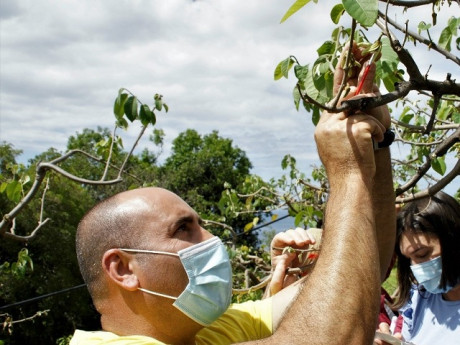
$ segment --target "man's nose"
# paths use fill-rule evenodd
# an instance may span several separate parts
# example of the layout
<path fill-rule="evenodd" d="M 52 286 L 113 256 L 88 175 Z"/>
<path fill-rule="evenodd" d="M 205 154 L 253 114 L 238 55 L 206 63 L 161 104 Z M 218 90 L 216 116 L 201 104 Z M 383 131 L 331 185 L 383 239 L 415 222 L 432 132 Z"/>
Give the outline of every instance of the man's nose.
<path fill-rule="evenodd" d="M 201 233 L 202 241 L 208 240 L 209 239 L 215 236 L 213 235 L 208 231 L 202 227 L 201 228 Z"/>

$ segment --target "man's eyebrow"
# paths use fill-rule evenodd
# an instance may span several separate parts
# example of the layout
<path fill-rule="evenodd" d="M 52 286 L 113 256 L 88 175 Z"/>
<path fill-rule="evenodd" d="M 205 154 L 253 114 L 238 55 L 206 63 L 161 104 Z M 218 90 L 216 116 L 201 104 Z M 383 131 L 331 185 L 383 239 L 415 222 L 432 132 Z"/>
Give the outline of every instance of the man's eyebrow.
<path fill-rule="evenodd" d="M 193 223 L 196 219 L 200 225 L 204 222 L 203 221 L 200 216 L 196 215 L 188 215 L 186 216 L 182 216 L 177 219 L 174 223 L 174 227 L 176 227 L 180 225 L 188 223 Z"/>

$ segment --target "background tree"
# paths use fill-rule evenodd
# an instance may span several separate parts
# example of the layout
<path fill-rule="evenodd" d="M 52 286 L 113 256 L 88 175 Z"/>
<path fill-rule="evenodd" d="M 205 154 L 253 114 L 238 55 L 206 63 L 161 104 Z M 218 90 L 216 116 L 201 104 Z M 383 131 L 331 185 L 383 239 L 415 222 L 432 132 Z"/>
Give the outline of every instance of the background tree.
<path fill-rule="evenodd" d="M 242 230 L 245 224 L 253 218 L 246 216 L 235 217 L 233 213 L 225 213 L 219 206 L 221 195 L 227 185 L 237 189 L 241 188 L 252 167 L 252 165 L 245 152 L 237 147 L 233 147 L 232 140 L 220 137 L 217 131 L 201 136 L 196 130 L 188 129 L 173 140 L 171 154 L 166 160 L 161 169 L 160 185 L 178 194 L 206 219 L 224 223 L 238 231 Z M 248 236 L 245 241 L 256 240 Z"/>
<path fill-rule="evenodd" d="M 151 108 L 142 103 L 127 90 L 121 89 L 114 105 L 116 127 L 111 133 L 108 129 L 84 130 L 69 139 L 69 151 L 64 154 L 50 149 L 26 167 L 16 163 L 17 150 L 7 142 L 0 148 L 1 186 L 2 219 L 0 225 L 2 303 L 6 304 L 57 289 L 56 279 L 71 284 L 80 282 L 75 276 L 75 259 L 70 247 L 76 222 L 85 207 L 90 207 L 95 201 L 118 191 L 144 185 L 157 185 L 167 187 L 180 194 L 209 220 L 212 230 L 226 239 L 235 272 L 235 288 L 251 288 L 249 294 L 237 295 L 236 299 L 259 298 L 260 292 L 254 293 L 252 286 L 264 284 L 270 276 L 267 254 L 251 234 L 263 216 L 278 208 L 286 209 L 298 226 L 321 226 L 324 206 L 328 192 L 328 184 L 322 167 L 315 167 L 310 177 L 297 169 L 295 158 L 287 155 L 281 163 L 286 175 L 267 182 L 248 173 L 251 165 L 245 154 L 216 132 L 203 136 L 192 130 L 182 133 L 174 142 L 173 152 L 162 167 L 158 165 L 158 154 L 145 150 L 139 155 L 132 154 L 135 146 L 125 151 L 117 131 L 127 127 L 130 122 L 140 121 L 142 126 L 138 139 L 143 136 L 148 126 L 156 123 L 155 112 L 168 109 L 158 94 L 154 95 Z M 337 25 L 331 34 L 331 38 L 318 47 L 318 59 L 303 65 L 299 58 L 290 56 L 279 64 L 275 71 L 275 79 L 287 78 L 292 68 L 296 79 L 293 89 L 294 103 L 298 109 L 301 104 L 311 114 L 313 124 L 317 123 L 322 109 L 353 112 L 388 103 L 392 111 L 392 126 L 398 142 L 408 146 L 407 157 L 394 160 L 395 188 L 399 203 L 434 193 L 453 181 L 459 175 L 460 87 L 452 76 L 460 62 L 457 56 L 460 41 L 457 37 L 460 18 L 453 16 L 443 23 L 436 23 L 437 13 L 443 7 L 456 6 L 455 1 L 406 1 L 392 0 L 380 3 L 376 0 L 344 0 L 339 4 L 331 7 L 330 18 Z M 351 40 L 364 47 L 377 58 L 377 82 L 385 92 L 380 96 L 351 101 L 338 105 L 338 98 L 332 95 L 332 74 L 340 54 Z M 6 335 L 16 320 L 39 316 L 33 319 L 40 327 L 20 328 L 25 337 L 40 332 L 38 339 L 46 341 L 70 334 L 74 326 L 90 329 L 97 326 L 89 316 L 89 324 L 78 315 L 90 315 L 91 309 L 54 314 L 66 301 L 63 296 L 61 301 L 19 308 L 16 315 L 3 314 Z M 441 80 L 432 80 L 433 70 L 421 71 L 410 53 L 416 48 L 433 51 L 451 63 L 438 66 L 445 78 Z M 423 7 L 433 13 L 433 23 L 416 22 L 398 23 L 387 13 L 400 13 Z M 287 12 L 283 21 L 306 5 L 309 0 L 297 0 Z M 150 139 L 161 148 L 162 133 L 157 130 Z M 72 296 L 80 308 L 88 299 L 84 292 L 80 297 Z M 348 57 L 344 67 L 349 71 L 358 65 Z M 344 80 L 340 93 L 350 92 Z M 442 25 L 435 38 L 435 25 Z M 17 340 L 11 336 L 7 339 L 13 344 Z M 65 320 L 65 324 L 57 325 L 57 320 Z M 52 321 L 42 313 L 52 314 Z"/>

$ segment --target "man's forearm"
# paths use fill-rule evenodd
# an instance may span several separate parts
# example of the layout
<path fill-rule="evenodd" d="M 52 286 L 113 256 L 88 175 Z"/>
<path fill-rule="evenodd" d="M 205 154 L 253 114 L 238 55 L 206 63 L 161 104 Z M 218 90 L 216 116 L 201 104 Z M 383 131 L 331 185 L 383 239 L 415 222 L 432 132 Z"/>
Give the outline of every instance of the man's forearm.
<path fill-rule="evenodd" d="M 393 186 L 393 181 L 390 157 L 390 148 L 386 148 L 375 151 L 375 156 L 376 168 L 375 181 L 373 189 L 373 205 L 375 217 L 377 238 L 379 248 L 380 274 L 382 282 L 386 278 L 386 274 L 394 251 L 396 224 L 395 203 L 394 205 L 395 198 Z"/>
<path fill-rule="evenodd" d="M 361 178 L 352 178 L 331 187 L 331 193 L 328 201 L 321 253 L 313 271 L 301 286 L 299 295 L 292 304 L 272 338 L 260 341 L 260 344 L 279 344 L 283 343 L 296 344 L 366 344 L 372 342 L 378 309 L 380 280 L 378 266 L 378 253 L 372 204 L 372 184 L 363 182 Z M 284 293 L 284 289 L 276 297 Z"/>

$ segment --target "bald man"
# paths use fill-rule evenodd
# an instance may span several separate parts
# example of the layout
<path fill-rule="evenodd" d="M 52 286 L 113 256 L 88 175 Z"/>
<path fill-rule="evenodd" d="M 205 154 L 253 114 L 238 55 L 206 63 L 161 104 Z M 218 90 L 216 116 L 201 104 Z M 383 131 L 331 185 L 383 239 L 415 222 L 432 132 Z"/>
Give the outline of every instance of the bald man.
<path fill-rule="evenodd" d="M 77 253 L 81 271 L 101 318 L 102 330 L 94 332 L 76 331 L 71 344 L 93 345 L 98 344 L 227 344 L 243 342 L 253 344 L 372 344 L 378 314 L 381 276 L 385 274 L 394 241 L 394 200 L 388 147 L 374 152 L 372 141 L 381 141 L 390 121 L 387 108 L 381 108 L 367 114 L 354 115 L 323 113 L 315 132 L 318 152 L 327 172 L 330 188 L 323 233 L 321 254 L 312 273 L 267 299 L 231 305 L 232 272 L 228 256 L 222 242 L 203 228 L 199 215 L 178 196 L 162 188 L 148 188 L 132 190 L 118 194 L 97 205 L 82 219 L 77 232 Z M 372 64 L 369 80 L 364 81 L 363 92 L 370 93 L 374 91 L 372 82 L 376 67 Z M 365 62 L 358 48 L 354 46 L 353 53 L 358 61 Z M 339 68 L 335 75 L 337 83 L 344 71 Z M 358 80 L 351 81 L 352 88 Z"/>

